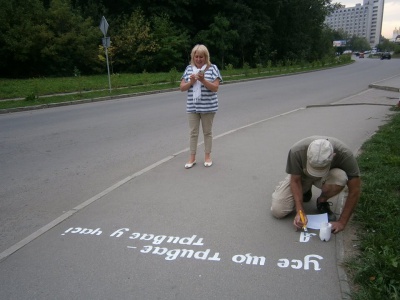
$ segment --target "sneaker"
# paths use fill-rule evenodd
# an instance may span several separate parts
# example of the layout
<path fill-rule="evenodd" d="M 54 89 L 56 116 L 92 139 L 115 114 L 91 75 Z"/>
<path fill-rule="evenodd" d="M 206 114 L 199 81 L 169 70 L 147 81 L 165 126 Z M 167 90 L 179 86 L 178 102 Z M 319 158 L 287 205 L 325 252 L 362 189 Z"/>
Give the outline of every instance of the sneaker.
<path fill-rule="evenodd" d="M 328 215 L 328 220 L 329 222 L 336 221 L 336 217 L 334 213 L 331 211 L 330 206 L 334 205 L 331 203 L 333 202 L 319 202 L 317 198 L 317 209 L 319 212 L 320 213 L 327 213 Z"/>
<path fill-rule="evenodd" d="M 312 191 L 310 188 L 310 190 L 303 194 L 303 202 L 309 202 L 311 200 L 312 196 Z"/>

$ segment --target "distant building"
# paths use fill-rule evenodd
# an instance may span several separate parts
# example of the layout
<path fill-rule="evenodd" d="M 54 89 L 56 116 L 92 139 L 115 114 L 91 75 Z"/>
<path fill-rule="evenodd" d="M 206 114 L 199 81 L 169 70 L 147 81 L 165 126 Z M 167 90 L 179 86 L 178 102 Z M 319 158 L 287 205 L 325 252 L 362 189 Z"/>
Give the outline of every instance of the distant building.
<path fill-rule="evenodd" d="M 395 43 L 400 43 L 400 26 L 399 29 L 395 28 L 393 32 L 392 41 L 397 42 Z"/>
<path fill-rule="evenodd" d="M 325 22 L 329 27 L 335 30 L 341 29 L 348 33 L 349 37 L 355 35 L 359 37 L 365 37 L 372 48 L 373 47 L 380 43 L 384 8 L 384 0 L 363 0 L 363 5 L 357 3 L 355 7 L 346 7 L 336 10 L 330 15 L 326 17 Z"/>

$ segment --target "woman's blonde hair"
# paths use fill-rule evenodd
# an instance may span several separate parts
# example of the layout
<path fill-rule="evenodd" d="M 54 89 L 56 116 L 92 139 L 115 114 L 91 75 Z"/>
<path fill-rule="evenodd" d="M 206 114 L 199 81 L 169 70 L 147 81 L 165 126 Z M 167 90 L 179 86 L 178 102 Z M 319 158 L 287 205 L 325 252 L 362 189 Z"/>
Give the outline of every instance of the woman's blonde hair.
<path fill-rule="evenodd" d="M 191 52 L 191 59 L 190 64 L 195 66 L 194 57 L 196 54 L 201 54 L 205 56 L 205 60 L 208 68 L 211 65 L 209 52 L 206 46 L 205 46 L 201 44 L 198 44 L 194 46 Z"/>

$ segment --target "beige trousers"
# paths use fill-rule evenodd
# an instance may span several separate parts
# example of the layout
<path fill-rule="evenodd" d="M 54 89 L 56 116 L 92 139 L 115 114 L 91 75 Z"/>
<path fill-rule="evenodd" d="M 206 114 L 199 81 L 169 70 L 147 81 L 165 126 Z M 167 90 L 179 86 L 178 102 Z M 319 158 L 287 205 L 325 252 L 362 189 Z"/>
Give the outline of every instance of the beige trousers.
<path fill-rule="evenodd" d="M 212 130 L 213 120 L 216 113 L 189 113 L 188 116 L 190 132 L 190 154 L 196 154 L 199 132 L 200 123 L 201 121 L 204 138 L 205 153 L 211 153 L 212 145 Z"/>
<path fill-rule="evenodd" d="M 284 180 L 279 183 L 272 195 L 272 200 L 271 211 L 273 215 L 277 218 L 282 218 L 289 214 L 295 210 L 295 203 L 293 195 L 291 190 L 290 183 L 290 174 Z M 330 170 L 326 176 L 322 178 L 318 178 L 308 177 L 302 181 L 303 194 L 310 190 L 313 185 L 320 189 L 321 189 L 323 185 L 337 185 L 345 187 L 347 183 L 348 178 L 346 174 L 343 170 L 336 168 Z"/>

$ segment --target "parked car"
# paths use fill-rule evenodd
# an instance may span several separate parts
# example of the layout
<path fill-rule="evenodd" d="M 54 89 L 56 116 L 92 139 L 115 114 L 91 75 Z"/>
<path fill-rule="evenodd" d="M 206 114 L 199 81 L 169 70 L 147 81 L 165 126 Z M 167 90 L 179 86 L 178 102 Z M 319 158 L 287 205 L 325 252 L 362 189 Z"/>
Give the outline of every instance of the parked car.
<path fill-rule="evenodd" d="M 389 59 L 390 60 L 391 59 L 391 55 L 390 52 L 385 52 L 381 54 L 381 60 L 385 59 Z"/>

